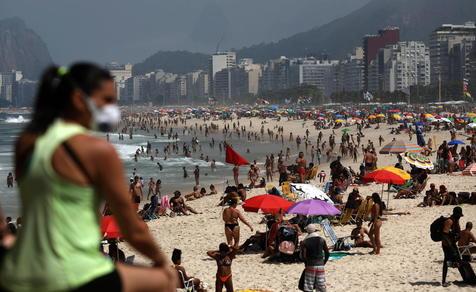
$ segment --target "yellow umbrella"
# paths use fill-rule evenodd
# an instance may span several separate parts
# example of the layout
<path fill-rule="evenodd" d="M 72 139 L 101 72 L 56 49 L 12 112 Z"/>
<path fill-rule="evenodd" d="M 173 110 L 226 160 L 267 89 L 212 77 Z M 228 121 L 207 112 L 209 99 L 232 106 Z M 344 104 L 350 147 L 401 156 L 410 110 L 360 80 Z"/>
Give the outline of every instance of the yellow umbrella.
<path fill-rule="evenodd" d="M 409 173 L 401 169 L 392 166 L 388 166 L 386 167 L 378 168 L 380 169 L 388 171 L 393 173 L 397 175 L 403 179 L 406 180 L 411 179 L 411 177 Z"/>
<path fill-rule="evenodd" d="M 344 123 L 344 120 L 340 119 L 338 119 L 334 121 L 336 122 L 334 123 Z"/>
<path fill-rule="evenodd" d="M 369 114 L 368 119 L 374 119 L 377 117 L 374 115 L 370 115 Z"/>
<path fill-rule="evenodd" d="M 435 117 L 431 114 L 427 113 L 423 115 L 425 116 L 423 117 L 428 118 L 433 118 Z"/>
<path fill-rule="evenodd" d="M 379 114 L 375 117 L 382 118 L 386 117 L 385 116 L 384 114 Z"/>
<path fill-rule="evenodd" d="M 401 120 L 401 116 L 398 114 L 394 114 L 393 113 L 392 118 L 396 120 Z"/>
<path fill-rule="evenodd" d="M 466 116 L 467 117 L 472 118 L 476 117 L 476 113 L 470 112 L 471 113 L 467 113 Z"/>

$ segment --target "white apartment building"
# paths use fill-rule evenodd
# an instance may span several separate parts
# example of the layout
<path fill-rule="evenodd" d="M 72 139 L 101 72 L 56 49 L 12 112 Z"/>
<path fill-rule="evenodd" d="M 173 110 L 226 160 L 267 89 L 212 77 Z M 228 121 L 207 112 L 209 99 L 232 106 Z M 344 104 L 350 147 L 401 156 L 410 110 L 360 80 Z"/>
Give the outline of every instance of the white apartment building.
<path fill-rule="evenodd" d="M 387 91 L 391 92 L 398 91 L 403 91 L 408 92 L 409 88 L 416 85 L 422 86 L 426 86 L 430 84 L 430 62 L 429 49 L 423 42 L 415 41 L 410 41 L 406 42 L 400 42 L 397 44 L 388 46 L 382 50 L 388 51 L 384 54 L 388 59 L 384 62 L 383 91 Z"/>
<path fill-rule="evenodd" d="M 299 65 L 299 84 L 304 84 L 316 86 L 325 96 L 330 96 L 335 90 L 332 85 L 336 83 L 335 76 L 334 71 L 335 73 L 334 67 L 339 64 L 339 60 L 325 60 L 307 59 L 302 61 L 302 64 Z"/>
<path fill-rule="evenodd" d="M 118 100 L 121 100 L 121 91 L 123 92 L 125 88 L 126 84 L 126 80 L 127 80 L 132 77 L 132 64 L 121 65 L 115 62 L 111 62 L 111 63 L 106 64 L 106 67 L 110 72 L 114 79 L 116 90 L 116 92 Z"/>
<path fill-rule="evenodd" d="M 236 53 L 231 51 L 227 52 L 218 52 L 210 56 L 209 71 L 209 85 L 210 87 L 209 92 L 215 97 L 214 82 L 216 73 L 228 68 L 232 68 L 236 67 Z"/>
<path fill-rule="evenodd" d="M 262 65 L 260 64 L 255 64 L 251 58 L 245 58 L 240 60 L 239 68 L 240 67 L 242 68 L 247 72 L 248 76 L 248 92 L 252 94 L 258 94 L 259 89 L 259 85 L 260 79 L 262 75 Z"/>

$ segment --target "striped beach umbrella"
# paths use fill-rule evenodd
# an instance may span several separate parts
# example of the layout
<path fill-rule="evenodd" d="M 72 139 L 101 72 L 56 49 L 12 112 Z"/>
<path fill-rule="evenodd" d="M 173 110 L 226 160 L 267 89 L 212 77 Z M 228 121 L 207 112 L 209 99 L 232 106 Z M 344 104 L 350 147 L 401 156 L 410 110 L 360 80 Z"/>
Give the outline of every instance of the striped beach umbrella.
<path fill-rule="evenodd" d="M 381 154 L 394 154 L 408 152 L 420 153 L 423 149 L 423 148 L 415 144 L 408 143 L 400 140 L 393 140 L 393 141 L 382 147 L 382 149 L 378 152 Z"/>
<path fill-rule="evenodd" d="M 414 166 L 421 169 L 425 169 L 432 170 L 434 167 L 434 165 L 430 158 L 417 153 L 406 152 L 403 157 L 405 161 Z"/>

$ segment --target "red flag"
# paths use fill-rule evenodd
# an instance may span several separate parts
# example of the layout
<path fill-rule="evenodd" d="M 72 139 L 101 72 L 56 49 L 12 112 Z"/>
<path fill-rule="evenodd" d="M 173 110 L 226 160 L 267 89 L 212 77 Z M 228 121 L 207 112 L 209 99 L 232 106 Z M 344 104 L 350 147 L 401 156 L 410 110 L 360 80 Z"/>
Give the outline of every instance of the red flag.
<path fill-rule="evenodd" d="M 249 163 L 248 161 L 236 152 L 230 146 L 226 145 L 225 144 L 226 158 L 226 163 L 228 163 L 240 166 L 243 165 L 248 165 Z"/>

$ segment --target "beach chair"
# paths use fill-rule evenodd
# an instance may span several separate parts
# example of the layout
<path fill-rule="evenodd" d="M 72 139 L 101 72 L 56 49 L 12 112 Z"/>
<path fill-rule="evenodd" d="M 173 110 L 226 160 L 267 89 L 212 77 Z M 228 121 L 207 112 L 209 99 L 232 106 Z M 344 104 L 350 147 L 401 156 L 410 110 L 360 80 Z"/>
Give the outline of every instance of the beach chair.
<path fill-rule="evenodd" d="M 364 221 L 364 215 L 366 211 L 367 205 L 367 200 L 371 197 L 368 197 L 362 201 L 358 209 L 357 210 L 356 214 L 352 215 L 352 218 L 354 222 L 360 220 Z"/>
<path fill-rule="evenodd" d="M 469 256 L 470 261 L 473 261 L 475 258 L 473 254 L 472 253 L 472 248 L 475 249 L 476 247 L 475 245 L 469 245 L 465 246 L 460 246 L 458 247 L 459 251 L 461 257 L 465 256 Z"/>
<path fill-rule="evenodd" d="M 318 171 L 318 167 L 316 166 L 314 166 L 309 173 L 308 177 L 305 179 L 308 181 L 314 180 L 316 178 Z"/>
<path fill-rule="evenodd" d="M 182 290 L 182 291 L 187 292 L 194 292 L 196 291 L 194 287 L 193 278 L 189 279 L 190 280 L 185 280 L 185 277 L 182 271 L 178 270 L 177 270 L 179 274 L 180 280 L 181 281 L 182 281 L 184 287 Z"/>
<path fill-rule="evenodd" d="M 373 201 L 371 197 L 368 197 L 366 200 L 365 208 L 363 216 L 363 221 L 367 221 L 370 220 L 370 216 L 372 207 L 373 205 Z"/>
<path fill-rule="evenodd" d="M 340 225 L 344 225 L 350 223 L 354 223 L 350 221 L 353 221 L 352 214 L 354 210 L 355 209 L 345 209 L 343 213 L 342 213 L 338 223 Z"/>
<path fill-rule="evenodd" d="M 330 247 L 334 248 L 339 241 L 342 241 L 344 244 L 344 246 L 350 247 L 350 244 L 346 244 L 345 241 L 349 239 L 352 236 L 338 237 L 336 235 L 328 219 L 323 219 L 320 224 L 323 230 L 325 235 L 331 240 L 332 244 L 332 246 Z"/>
<path fill-rule="evenodd" d="M 291 189 L 291 185 L 290 185 L 289 181 L 287 181 L 282 183 L 281 188 L 284 199 L 285 198 L 291 201 L 295 201 L 297 200 L 297 196 L 293 193 L 292 193 Z"/>

